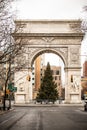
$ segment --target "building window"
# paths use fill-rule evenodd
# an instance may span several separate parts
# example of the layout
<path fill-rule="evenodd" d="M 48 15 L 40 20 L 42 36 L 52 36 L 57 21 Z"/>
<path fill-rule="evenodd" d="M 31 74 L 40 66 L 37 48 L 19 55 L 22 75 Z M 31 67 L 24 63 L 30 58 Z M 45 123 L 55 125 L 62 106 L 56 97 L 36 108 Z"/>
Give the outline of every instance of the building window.
<path fill-rule="evenodd" d="M 34 73 L 31 74 L 34 75 Z"/>
<path fill-rule="evenodd" d="M 57 84 L 60 86 L 60 83 Z"/>
<path fill-rule="evenodd" d="M 59 76 L 59 80 L 61 80 L 61 76 Z"/>
<path fill-rule="evenodd" d="M 59 75 L 59 70 L 57 70 L 56 73 L 56 75 Z"/>
<path fill-rule="evenodd" d="M 55 76 L 55 80 L 57 80 L 57 76 Z"/>
<path fill-rule="evenodd" d="M 52 70 L 51 69 L 52 75 L 54 75 L 54 71 Z"/>

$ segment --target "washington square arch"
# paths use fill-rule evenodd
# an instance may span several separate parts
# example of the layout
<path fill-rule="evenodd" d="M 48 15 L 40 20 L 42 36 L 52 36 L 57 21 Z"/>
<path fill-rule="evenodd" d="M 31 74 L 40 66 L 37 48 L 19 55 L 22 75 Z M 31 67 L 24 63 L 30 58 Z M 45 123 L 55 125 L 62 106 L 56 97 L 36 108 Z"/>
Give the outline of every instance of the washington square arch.
<path fill-rule="evenodd" d="M 64 62 L 65 80 L 65 103 L 81 103 L 81 61 L 80 57 L 81 49 L 81 44 L 83 37 L 83 33 L 82 33 L 80 28 L 81 26 L 81 21 L 79 20 L 33 20 L 26 21 L 22 20 L 23 21 L 18 20 L 20 21 L 15 21 L 16 27 L 16 32 L 13 33 L 13 36 L 15 40 L 16 45 L 20 40 L 22 44 L 22 48 L 20 57 L 18 57 L 20 62 L 21 64 L 21 62 L 25 64 L 23 68 L 19 71 L 16 71 L 15 74 L 15 79 L 14 81 L 17 88 L 17 92 L 15 94 L 15 103 L 28 103 L 32 101 L 33 97 L 32 98 L 33 93 L 32 80 L 32 66 L 35 59 L 40 55 L 47 52 L 47 53 L 51 53 L 51 52 L 61 57 L 62 61 Z M 29 75 L 30 77 L 30 81 L 27 80 L 27 76 Z M 73 82 L 72 83 L 71 78 L 73 78 Z"/>

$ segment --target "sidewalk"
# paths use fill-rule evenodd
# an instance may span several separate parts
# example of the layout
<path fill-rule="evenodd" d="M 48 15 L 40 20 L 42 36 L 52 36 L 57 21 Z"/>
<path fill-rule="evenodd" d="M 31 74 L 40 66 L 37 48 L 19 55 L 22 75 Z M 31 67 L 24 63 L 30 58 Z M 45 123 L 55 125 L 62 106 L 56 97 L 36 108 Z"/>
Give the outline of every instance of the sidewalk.
<path fill-rule="evenodd" d="M 15 109 L 13 108 L 11 108 L 11 109 L 3 111 L 4 110 L 0 110 L 0 115 L 4 114 L 13 110 Z"/>
<path fill-rule="evenodd" d="M 31 103 L 27 103 L 29 104 L 13 104 L 14 107 L 82 107 L 78 109 L 84 110 L 84 104 L 57 104 L 59 103 L 53 104 L 45 104 L 35 103 L 37 104 Z M 13 110 L 15 109 L 13 108 L 9 109 L 11 110 L 5 110 L 7 111 L 0 110 L 0 115 L 4 114 Z"/>
<path fill-rule="evenodd" d="M 0 115 L 5 113 L 5 111 L 1 110 L 0 111 Z"/>
<path fill-rule="evenodd" d="M 28 103 L 30 104 L 26 103 L 28 104 L 14 104 L 14 106 L 19 107 L 24 107 L 22 106 L 27 107 L 53 107 L 66 106 L 78 106 L 83 107 L 85 105 L 83 104 L 61 104 L 55 103 L 57 104 L 44 104 L 46 103 L 42 104 L 38 103 L 34 104 L 35 103 Z"/>

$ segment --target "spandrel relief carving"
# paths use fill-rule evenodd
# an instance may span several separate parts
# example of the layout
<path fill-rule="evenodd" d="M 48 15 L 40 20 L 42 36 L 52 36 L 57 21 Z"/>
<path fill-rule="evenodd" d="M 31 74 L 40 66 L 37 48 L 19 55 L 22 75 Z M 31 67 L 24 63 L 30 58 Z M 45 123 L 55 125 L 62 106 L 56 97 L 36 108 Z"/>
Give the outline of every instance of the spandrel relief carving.
<path fill-rule="evenodd" d="M 59 48 L 59 49 L 64 55 L 65 56 L 67 57 L 68 53 L 68 48 Z"/>
<path fill-rule="evenodd" d="M 60 54 L 61 55 L 62 55 L 66 62 L 67 63 L 68 63 L 67 58 L 68 60 L 68 48 L 58 48 L 54 50 L 57 50 Z"/>

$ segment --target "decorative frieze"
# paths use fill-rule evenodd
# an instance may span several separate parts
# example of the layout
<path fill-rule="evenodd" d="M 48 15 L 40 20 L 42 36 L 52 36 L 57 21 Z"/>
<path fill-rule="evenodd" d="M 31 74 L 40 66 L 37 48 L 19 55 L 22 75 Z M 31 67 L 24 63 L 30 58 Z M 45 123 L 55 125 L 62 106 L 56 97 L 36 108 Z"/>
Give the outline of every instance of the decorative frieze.
<path fill-rule="evenodd" d="M 42 37 L 44 36 L 40 37 L 36 36 L 38 37 L 30 37 L 26 38 L 26 37 L 21 40 L 23 41 L 21 41 L 23 45 L 36 46 L 34 47 L 39 46 L 37 47 L 41 46 L 44 47 L 42 46 L 48 45 L 53 46 L 51 47 L 56 46 L 63 45 L 61 46 L 65 45 L 63 46 L 74 45 L 72 44 L 77 45 L 81 45 L 81 39 L 77 37 L 72 38 L 74 37 Z"/>

